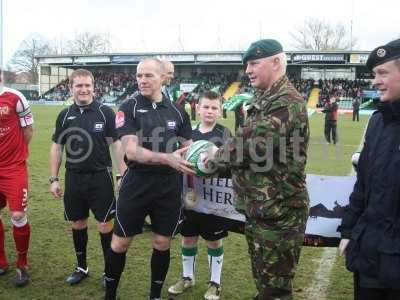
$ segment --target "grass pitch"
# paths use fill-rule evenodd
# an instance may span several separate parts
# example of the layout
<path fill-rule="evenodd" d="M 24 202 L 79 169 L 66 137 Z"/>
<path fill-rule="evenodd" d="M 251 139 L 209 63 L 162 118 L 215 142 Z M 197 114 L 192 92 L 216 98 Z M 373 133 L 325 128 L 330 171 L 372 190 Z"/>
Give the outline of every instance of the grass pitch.
<path fill-rule="evenodd" d="M 70 225 L 64 221 L 62 201 L 54 199 L 49 192 L 48 175 L 48 155 L 55 118 L 62 107 L 34 105 L 35 132 L 30 148 L 29 168 L 30 172 L 30 185 L 28 214 L 32 227 L 31 244 L 29 252 L 31 283 L 23 288 L 15 288 L 12 282 L 14 275 L 14 261 L 15 255 L 9 216 L 8 212 L 4 212 L 2 217 L 6 230 L 6 249 L 11 265 L 10 272 L 0 278 L 0 299 L 78 299 L 102 299 L 104 294 L 101 284 L 101 278 L 103 271 L 103 260 L 99 237 L 93 218 L 90 219 L 89 228 L 88 261 L 90 276 L 79 285 L 71 287 L 65 283 L 65 278 L 73 269 L 75 262 Z M 307 169 L 307 173 L 334 175 L 347 175 L 351 169 L 350 156 L 357 149 L 368 117 L 361 117 L 360 123 L 352 123 L 350 116 L 340 116 L 338 128 L 340 142 L 338 146 L 327 145 L 323 138 L 323 115 L 317 114 L 310 117 L 311 139 Z M 222 299 L 237 300 L 251 299 L 255 293 L 245 239 L 240 234 L 231 234 L 224 242 L 225 253 L 222 280 Z M 122 276 L 119 291 L 119 299 L 132 299 L 143 300 L 148 298 L 151 246 L 148 232 L 136 237 L 128 253 L 126 268 Z M 306 299 L 305 292 L 311 283 L 323 249 L 303 247 L 302 253 L 294 285 L 296 299 Z M 343 262 L 340 258 L 335 264 L 331 276 L 328 299 L 352 299 L 352 288 L 351 275 L 343 268 Z M 209 279 L 207 264 L 207 249 L 201 241 L 199 248 L 197 275 L 195 288 L 189 293 L 178 298 L 197 300 L 202 299 Z M 162 294 L 166 298 L 166 289 L 179 278 L 181 271 L 180 246 L 179 236 L 172 243 L 170 268 Z M 233 117 L 230 113 L 227 119 L 220 122 L 232 129 Z M 318 295 L 313 295 L 311 299 L 319 299 Z"/>

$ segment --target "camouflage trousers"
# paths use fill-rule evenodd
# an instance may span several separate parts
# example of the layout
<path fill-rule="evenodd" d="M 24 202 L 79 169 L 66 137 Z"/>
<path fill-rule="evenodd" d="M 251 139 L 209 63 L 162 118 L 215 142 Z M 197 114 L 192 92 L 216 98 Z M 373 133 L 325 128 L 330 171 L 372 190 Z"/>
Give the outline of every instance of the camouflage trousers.
<path fill-rule="evenodd" d="M 293 299 L 292 292 L 292 283 L 295 273 L 295 267 L 297 266 L 304 237 L 305 226 L 308 215 L 308 209 L 299 209 L 294 220 L 292 215 L 290 219 L 291 226 L 297 223 L 299 226 L 278 228 L 261 219 L 248 218 L 246 224 L 245 233 L 248 244 L 251 261 L 253 275 L 258 292 L 258 300 L 286 300 Z"/>

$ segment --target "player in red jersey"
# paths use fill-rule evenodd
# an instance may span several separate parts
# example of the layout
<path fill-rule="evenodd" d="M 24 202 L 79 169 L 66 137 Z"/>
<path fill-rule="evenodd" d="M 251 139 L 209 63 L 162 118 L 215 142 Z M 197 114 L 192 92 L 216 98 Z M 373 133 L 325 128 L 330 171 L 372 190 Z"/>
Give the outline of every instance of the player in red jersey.
<path fill-rule="evenodd" d="M 28 157 L 28 146 L 33 134 L 33 120 L 30 108 L 28 103 L 24 96 L 18 91 L 4 87 L 2 77 L 2 71 L 0 68 L 0 212 L 8 204 L 11 214 L 11 221 L 13 225 L 13 235 L 16 247 L 17 256 L 15 285 L 19 286 L 23 286 L 27 284 L 29 280 L 27 269 L 27 254 L 29 245 L 30 229 L 26 213 L 27 208 L 28 184 L 28 174 L 26 161 Z M 0 275 L 4 274 L 8 271 L 9 265 L 5 254 L 4 245 L 4 228 L 0 217 Z"/>

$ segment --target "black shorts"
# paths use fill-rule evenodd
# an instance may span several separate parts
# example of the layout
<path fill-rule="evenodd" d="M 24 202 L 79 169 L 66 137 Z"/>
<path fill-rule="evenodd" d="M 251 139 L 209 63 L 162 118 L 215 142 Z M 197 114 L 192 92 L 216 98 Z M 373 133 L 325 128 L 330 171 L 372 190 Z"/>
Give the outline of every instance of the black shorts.
<path fill-rule="evenodd" d="M 114 184 L 112 174 L 109 170 L 87 173 L 80 173 L 67 169 L 65 175 L 64 216 L 67 221 L 76 221 L 89 218 L 89 210 L 91 210 L 98 222 L 106 222 L 113 218 L 115 211 L 115 205 Z"/>
<path fill-rule="evenodd" d="M 221 226 L 215 222 L 213 222 L 213 218 L 206 214 L 198 213 L 194 211 L 186 210 L 184 212 L 185 218 L 181 225 L 180 232 L 182 236 L 187 237 L 200 236 L 204 239 L 208 241 L 216 241 L 220 239 L 224 238 L 228 236 L 228 232 Z"/>
<path fill-rule="evenodd" d="M 182 205 L 179 181 L 182 177 L 177 173 L 159 173 L 136 170 L 130 167 L 123 177 L 116 207 L 116 218 L 114 228 L 114 232 L 117 236 L 124 237 L 131 237 L 142 232 L 145 218 L 149 214 L 151 221 L 152 231 L 157 234 L 165 236 L 172 237 L 176 232 L 181 221 L 182 215 Z"/>

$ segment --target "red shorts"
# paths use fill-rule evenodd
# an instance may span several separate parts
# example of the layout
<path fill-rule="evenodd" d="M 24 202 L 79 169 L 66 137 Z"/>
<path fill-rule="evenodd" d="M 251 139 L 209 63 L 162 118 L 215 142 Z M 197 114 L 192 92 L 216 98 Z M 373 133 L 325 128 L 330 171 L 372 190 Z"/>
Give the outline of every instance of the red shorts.
<path fill-rule="evenodd" d="M 10 211 L 26 211 L 27 207 L 28 195 L 28 173 L 26 163 L 15 168 L 3 170 L 0 171 L 0 209 L 4 208 L 8 201 L 8 204 Z"/>

